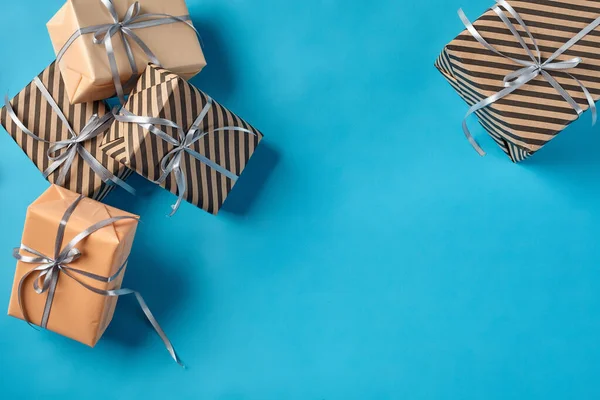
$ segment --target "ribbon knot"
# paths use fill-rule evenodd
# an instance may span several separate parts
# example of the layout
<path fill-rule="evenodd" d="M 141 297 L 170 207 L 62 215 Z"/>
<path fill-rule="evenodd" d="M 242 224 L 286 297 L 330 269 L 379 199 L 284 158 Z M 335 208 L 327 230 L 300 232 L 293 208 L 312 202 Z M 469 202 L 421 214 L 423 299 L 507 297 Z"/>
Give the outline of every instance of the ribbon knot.
<path fill-rule="evenodd" d="M 544 78 L 574 110 L 578 116 L 583 113 L 583 109 L 561 85 L 553 76 L 551 72 L 561 71 L 577 83 L 584 95 L 592 113 L 592 124 L 595 125 L 597 118 L 597 112 L 594 100 L 589 91 L 581 81 L 567 71 L 576 68 L 584 61 L 579 56 L 565 61 L 555 61 L 580 40 L 600 25 L 600 16 L 557 50 L 544 61 L 542 61 L 542 55 L 536 40 L 519 14 L 506 0 L 496 0 L 496 4 L 492 9 L 511 32 L 526 53 L 529 59 L 520 59 L 509 56 L 501 52 L 487 42 L 468 19 L 461 8 L 458 12 L 460 18 L 470 34 L 484 47 L 497 55 L 507 59 L 520 66 L 521 68 L 505 76 L 503 80 L 504 89 L 493 95 L 478 102 L 470 107 L 463 120 L 463 130 L 468 140 L 480 155 L 486 155 L 483 150 L 471 135 L 467 125 L 467 117 L 485 108 L 516 91 L 539 76 Z M 517 22 L 533 45 L 533 51 L 525 41 L 523 34 L 519 32 L 502 9 L 507 11 Z"/>
<path fill-rule="evenodd" d="M 138 1 L 135 2 L 129 7 L 123 20 L 120 20 L 115 8 L 111 0 L 101 0 L 102 2 L 109 12 L 114 22 L 113 24 L 107 24 L 100 27 L 94 32 L 93 41 L 96 44 L 104 44 L 107 35 L 113 36 L 121 31 L 124 35 L 129 35 L 133 32 L 123 31 L 130 25 L 135 22 L 140 13 L 141 8 Z"/>
<path fill-rule="evenodd" d="M 98 282 L 109 283 L 117 279 L 125 269 L 128 260 L 124 261 L 115 274 L 109 277 L 100 276 L 87 271 L 74 268 L 69 265 L 80 259 L 83 253 L 75 247 L 81 242 L 94 233 L 117 222 L 125 220 L 137 220 L 137 218 L 129 216 L 114 217 L 95 223 L 74 237 L 66 246 L 62 247 L 67 223 L 78 205 L 85 197 L 79 196 L 66 210 L 60 222 L 57 232 L 54 245 L 54 257 L 50 257 L 34 249 L 23 244 L 13 250 L 13 257 L 23 263 L 38 265 L 26 273 L 20 280 L 18 286 L 18 297 L 19 305 L 25 321 L 30 325 L 34 326 L 23 304 L 23 285 L 30 276 L 35 276 L 33 283 L 33 289 L 38 294 L 48 293 L 40 324 L 41 328 L 46 328 L 60 275 L 65 275 L 93 293 L 109 297 L 116 297 L 134 294 L 142 310 L 153 327 L 160 337 L 171 356 L 179 365 L 184 366 L 166 335 L 158 323 L 140 294 L 136 291 L 129 289 L 104 290 L 95 287 L 81 280 L 79 276 L 85 277 Z"/>
<path fill-rule="evenodd" d="M 161 65 L 156 56 L 134 31 L 140 29 L 175 23 L 185 23 L 199 36 L 198 30 L 190 23 L 190 15 L 178 16 L 156 13 L 142 13 L 138 0 L 130 6 L 121 21 L 112 0 L 100 0 L 111 16 L 113 23 L 104 24 L 78 29 L 67 41 L 57 55 L 56 62 L 60 61 L 73 42 L 82 35 L 93 34 L 93 44 L 104 44 L 116 92 L 121 104 L 125 105 L 125 91 L 124 87 L 128 88 L 135 84 L 139 75 L 138 68 L 130 41 L 131 40 L 143 51 L 149 61 L 157 65 Z M 116 34 L 120 34 L 132 73 L 131 77 L 124 85 L 122 84 L 114 50 L 112 39 Z"/>
<path fill-rule="evenodd" d="M 81 253 L 76 249 L 72 248 L 69 252 L 60 254 L 54 259 L 45 257 L 44 255 L 25 246 L 15 249 L 15 255 L 19 254 L 19 250 L 24 250 L 40 257 L 35 261 L 42 261 L 42 264 L 36 270 L 38 274 L 34 281 L 33 285 L 34 291 L 38 294 L 42 294 L 48 292 L 53 283 L 54 280 L 57 279 L 58 273 L 67 269 L 68 264 L 72 263 L 81 257 Z"/>

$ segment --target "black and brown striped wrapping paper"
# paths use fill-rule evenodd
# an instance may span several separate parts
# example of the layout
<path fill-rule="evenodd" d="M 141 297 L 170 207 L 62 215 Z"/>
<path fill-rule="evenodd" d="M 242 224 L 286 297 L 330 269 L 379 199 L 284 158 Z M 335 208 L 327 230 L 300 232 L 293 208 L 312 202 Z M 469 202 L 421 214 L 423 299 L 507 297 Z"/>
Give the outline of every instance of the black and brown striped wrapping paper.
<path fill-rule="evenodd" d="M 537 78 L 503 99 L 477 112 L 479 121 L 492 137 L 514 162 L 522 161 L 536 152 L 578 117 L 573 109 L 541 75 Z M 466 29 L 445 48 L 435 64 L 447 80 L 470 106 L 502 90 L 504 76 L 521 68 L 509 60 L 493 53 L 479 44 Z M 600 0 L 544 0 L 526 1 L 508 0 L 520 15 L 537 41 L 544 60 L 593 21 L 600 16 Z M 586 86 L 596 102 L 600 97 L 600 32 L 597 28 L 557 59 L 565 60 L 580 56 L 584 61 L 576 68 L 568 71 Z M 493 11 L 489 10 L 473 24 L 486 41 L 506 55 L 523 60 L 529 59 L 525 51 L 507 27 Z M 550 72 L 585 111 L 589 108 L 584 93 L 574 80 L 563 72 Z M 511 21 L 521 33 L 529 47 L 534 51 L 531 41 L 512 17 Z"/>
<path fill-rule="evenodd" d="M 10 102 L 17 116 L 28 129 L 41 138 L 53 142 L 70 139 L 70 134 L 67 128 L 52 109 L 34 82 L 32 82 L 13 98 Z M 38 75 L 38 76 L 64 114 L 76 134 L 82 130 L 92 116 L 96 113 L 100 118 L 109 111 L 105 103 L 100 101 L 71 105 L 66 95 L 64 82 L 58 69 L 53 63 Z M 77 155 L 67 175 L 63 187 L 96 200 L 102 200 L 115 186 L 105 184 L 81 157 Z M 0 122 L 15 141 L 42 172 L 46 170 L 51 163 L 47 155 L 48 150 L 51 145 L 34 139 L 27 135 L 12 121 L 4 106 L 0 111 Z M 124 180 L 131 174 L 130 170 L 109 157 L 99 149 L 104 135 L 99 136 L 84 143 L 84 147 L 114 175 Z M 50 182 L 54 184 L 64 166 L 62 166 L 47 178 Z"/>
<path fill-rule="evenodd" d="M 150 64 L 139 80 L 125 107 L 129 111 L 135 115 L 164 118 L 172 121 L 187 131 L 207 103 L 207 96 L 178 75 L 154 65 Z M 191 148 L 239 176 L 242 172 L 264 135 L 214 100 L 212 107 L 200 127 L 202 131 L 207 132 L 220 127 L 241 127 L 254 132 L 255 136 L 247 133 L 231 131 L 212 133 L 200 139 Z M 136 124 L 115 122 L 105 139 L 102 149 L 107 154 L 147 178 L 156 181 L 161 175 L 160 163 L 164 156 L 175 147 Z M 233 181 L 187 154 L 182 157 L 182 167 L 187 183 L 185 200 L 213 214 L 217 214 L 234 185 Z M 161 186 L 177 195 L 177 186 L 172 173 Z M 178 139 L 176 130 L 171 128 L 158 127 L 171 136 Z"/>

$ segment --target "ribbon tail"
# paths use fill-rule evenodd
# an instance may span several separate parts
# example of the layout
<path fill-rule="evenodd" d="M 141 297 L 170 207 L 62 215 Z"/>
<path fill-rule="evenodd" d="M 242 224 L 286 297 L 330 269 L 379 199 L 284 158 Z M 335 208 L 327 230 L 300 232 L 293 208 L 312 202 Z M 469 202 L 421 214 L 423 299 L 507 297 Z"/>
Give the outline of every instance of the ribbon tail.
<path fill-rule="evenodd" d="M 23 316 L 23 318 L 27 324 L 35 330 L 39 330 L 33 323 L 29 317 L 28 313 L 23 305 L 24 301 L 23 300 L 23 285 L 25 281 L 36 269 L 33 269 L 24 275 L 19 282 L 18 289 L 18 299 L 19 307 Z"/>
<path fill-rule="evenodd" d="M 185 193 L 187 189 L 186 184 L 185 177 L 180 167 L 176 166 L 172 171 L 174 173 L 178 190 L 178 198 L 175 204 L 171 205 L 172 210 L 168 217 L 173 217 L 178 210 L 183 200 Z"/>
<path fill-rule="evenodd" d="M 41 322 L 41 327 L 45 329 L 47 328 L 47 326 L 50 314 L 57 285 L 60 273 L 51 270 L 50 274 L 52 274 L 50 283 L 48 289 L 48 295 L 45 304 Z"/>
<path fill-rule="evenodd" d="M 161 327 L 144 300 L 140 293 L 129 289 L 122 289 L 116 292 L 121 292 L 121 294 L 119 295 L 134 294 L 140 306 L 146 317 L 162 340 L 166 348 L 173 359 L 177 364 L 184 368 L 186 368 L 185 364 L 181 360 L 177 353 L 172 344 Z"/>
<path fill-rule="evenodd" d="M 34 268 L 26 273 L 20 280 L 18 285 L 17 294 L 19 307 L 23 316 L 23 318 L 28 325 L 36 330 L 39 330 L 35 324 L 31 320 L 24 306 L 23 295 L 23 286 L 25 282 L 34 272 L 39 271 L 44 271 L 50 266 L 46 265 L 41 265 L 35 268 Z"/>
<path fill-rule="evenodd" d="M 61 186 L 65 184 L 66 180 L 67 173 L 70 172 L 71 167 L 77 153 L 75 150 L 77 148 L 73 147 L 69 150 L 68 156 L 64 161 L 61 170 L 57 179 L 56 182 L 57 185 Z"/>
<path fill-rule="evenodd" d="M 588 89 L 586 87 L 581 81 L 574 76 L 570 74 L 567 74 L 573 79 L 574 79 L 581 88 L 588 102 L 592 115 L 592 126 L 596 126 L 595 125 L 597 121 L 597 108 L 594 100 Z"/>
<path fill-rule="evenodd" d="M 493 95 L 473 105 L 467 112 L 464 118 L 462 123 L 463 131 L 465 135 L 473 147 L 478 153 L 481 156 L 485 156 L 486 154 L 484 150 L 480 146 L 471 134 L 467 124 L 468 117 L 480 110 L 485 108 L 497 101 L 507 96 L 518 89 L 527 82 L 522 82 L 520 84 L 508 87 Z M 535 76 L 531 78 L 532 80 Z"/>
<path fill-rule="evenodd" d="M 176 352 L 171 342 L 150 310 L 140 293 L 136 291 L 129 289 L 105 290 L 99 289 L 89 285 L 73 276 L 72 274 L 65 270 L 64 273 L 69 277 L 74 280 L 85 288 L 99 295 L 110 297 L 116 297 L 133 294 L 136 298 L 140 307 L 144 313 L 146 317 L 162 340 L 166 348 L 174 361 L 182 367 L 186 368 Z"/>
<path fill-rule="evenodd" d="M 56 171 L 65 161 L 66 160 L 57 160 L 52 163 L 43 173 L 44 178 L 46 179 Z M 60 186 L 62 183 L 58 180 L 57 179 L 56 184 Z"/>

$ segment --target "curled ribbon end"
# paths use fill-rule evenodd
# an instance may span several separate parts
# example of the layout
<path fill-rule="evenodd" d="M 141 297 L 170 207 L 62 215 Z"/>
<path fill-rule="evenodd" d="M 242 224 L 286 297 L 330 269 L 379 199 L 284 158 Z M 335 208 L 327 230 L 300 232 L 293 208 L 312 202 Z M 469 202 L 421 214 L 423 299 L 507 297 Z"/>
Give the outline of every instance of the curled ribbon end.
<path fill-rule="evenodd" d="M 468 139 L 469 140 L 472 146 L 479 155 L 479 156 L 483 157 L 487 154 L 472 137 Z"/>

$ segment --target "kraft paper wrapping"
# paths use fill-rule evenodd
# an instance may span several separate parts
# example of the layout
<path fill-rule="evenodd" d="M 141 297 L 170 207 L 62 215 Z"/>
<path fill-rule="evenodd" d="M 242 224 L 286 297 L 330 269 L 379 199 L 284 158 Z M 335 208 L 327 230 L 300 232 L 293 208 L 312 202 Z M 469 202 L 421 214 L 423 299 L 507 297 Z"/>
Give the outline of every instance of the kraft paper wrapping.
<path fill-rule="evenodd" d="M 207 103 L 208 96 L 172 72 L 150 64 L 129 98 L 125 108 L 135 115 L 164 118 L 173 121 L 187 131 Z M 219 127 L 240 127 L 252 131 L 255 135 L 242 132 L 225 131 L 207 135 L 192 146 L 194 150 L 239 176 L 243 171 L 263 136 L 260 132 L 215 101 L 201 127 L 201 131 L 206 132 Z M 110 132 L 106 135 L 101 149 L 114 158 L 148 179 L 157 180 L 161 174 L 160 161 L 174 147 L 139 125 L 115 121 Z M 185 200 L 213 214 L 217 214 L 234 185 L 233 181 L 187 154 L 183 158 L 182 169 L 185 173 L 187 182 Z M 161 186 L 176 194 L 177 186 L 174 177 L 170 175 Z M 162 128 L 169 135 L 177 139 L 177 130 L 170 128 Z"/>
<path fill-rule="evenodd" d="M 50 330 L 93 347 L 97 343 L 112 319 L 117 301 L 117 297 L 105 297 L 92 292 L 65 276 L 60 276 L 51 310 L 47 328 Z M 76 247 L 82 252 L 81 258 L 68 266 L 106 277 L 112 276 L 129 257 L 137 226 L 137 220 L 125 220 L 106 227 L 93 234 Z M 60 187 L 53 185 L 28 207 L 22 239 L 22 243 L 43 253 L 50 255 L 54 253 L 54 246 L 58 226 L 66 210 L 78 198 L 77 194 Z M 76 208 L 66 227 L 63 246 L 84 230 L 93 224 L 112 217 L 133 215 L 86 198 Z M 33 288 L 34 273 L 23 285 L 23 305 L 32 323 L 40 325 L 47 294 L 38 295 Z M 24 319 L 18 302 L 18 286 L 21 279 L 27 272 L 37 266 L 18 262 L 9 307 L 8 314 L 17 318 Z M 83 276 L 78 278 L 90 285 L 103 290 L 120 289 L 123 277 L 122 273 L 119 278 L 109 283 L 102 283 Z"/>
<path fill-rule="evenodd" d="M 28 86 L 13 98 L 10 102 L 17 116 L 27 128 L 40 138 L 53 142 L 70 139 L 69 131 L 42 96 L 40 91 L 32 81 Z M 103 102 L 98 101 L 71 105 L 65 95 L 65 86 L 57 67 L 53 62 L 48 68 L 41 72 L 38 76 L 69 122 L 75 133 L 79 133 L 84 127 L 92 115 L 96 114 L 101 117 L 110 111 Z M 100 177 L 96 175 L 86 162 L 78 155 L 72 165 L 64 183 L 66 188 L 97 200 L 102 200 L 115 186 L 105 184 Z M 42 172 L 46 170 L 51 163 L 48 157 L 47 153 L 51 145 L 34 139 L 26 135 L 7 114 L 7 110 L 4 106 L 0 111 L 0 122 L 15 141 Z M 84 143 L 84 147 L 109 171 L 114 175 L 124 180 L 133 172 L 112 159 L 99 150 L 103 137 L 101 135 Z M 61 169 L 48 176 L 48 180 L 53 184 L 58 179 Z"/>
<path fill-rule="evenodd" d="M 507 97 L 476 113 L 479 121 L 490 135 L 514 162 L 519 162 L 536 152 L 578 117 L 573 109 L 542 76 L 538 77 Z M 476 41 L 466 29 L 446 47 L 436 62 L 436 66 L 448 81 L 470 106 L 481 100 L 502 90 L 504 76 L 521 68 L 507 59 L 491 52 Z M 510 5 L 518 12 L 538 42 L 543 61 L 593 21 L 600 16 L 600 3 L 584 0 L 564 0 L 560 1 L 538 0 L 509 0 Z M 600 55 L 597 50 L 600 45 L 600 32 L 597 28 L 557 59 L 564 60 L 579 56 L 584 60 L 579 66 L 568 71 L 585 85 L 596 101 L 600 98 Z M 491 45 L 507 55 L 523 60 L 529 59 L 525 51 L 507 27 L 491 9 L 472 24 Z M 562 71 L 551 73 L 585 111 L 590 107 L 579 85 Z M 514 25 L 518 23 L 511 18 Z"/>
<path fill-rule="evenodd" d="M 93 35 L 89 34 L 76 39 L 59 63 L 60 70 L 65 81 L 67 95 L 72 104 L 109 98 L 115 96 L 115 90 L 108 59 L 104 45 L 93 43 Z M 162 65 L 188 79 L 196 75 L 207 65 L 198 39 L 194 30 L 182 23 L 176 23 L 134 30 L 140 39 L 150 48 Z M 114 22 L 109 12 L 99 0 L 69 0 L 49 22 L 47 26 L 56 55 L 73 33 L 82 28 Z M 159 13 L 180 16 L 189 14 L 185 0 L 138 0 L 141 6 L 142 13 Z M 113 42 L 121 83 L 125 83 L 133 76 L 121 37 L 115 35 Z M 132 41 L 132 47 L 139 70 L 141 74 L 148 63 L 147 55 Z M 112 0 L 121 19 L 135 0 Z"/>

